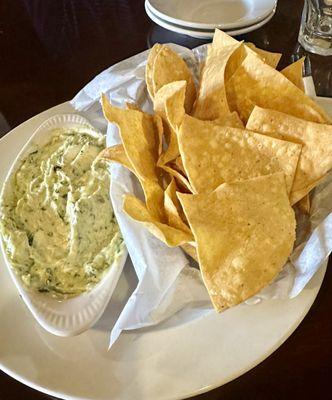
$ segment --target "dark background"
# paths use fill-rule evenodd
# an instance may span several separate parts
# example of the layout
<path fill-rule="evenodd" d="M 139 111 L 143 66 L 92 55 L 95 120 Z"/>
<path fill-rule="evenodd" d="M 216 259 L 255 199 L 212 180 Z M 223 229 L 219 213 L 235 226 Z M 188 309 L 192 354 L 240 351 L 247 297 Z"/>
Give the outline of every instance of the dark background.
<path fill-rule="evenodd" d="M 149 20 L 144 11 L 144 0 L 0 0 L 0 136 L 27 119 L 44 110 L 70 99 L 91 79 L 108 66 L 146 49 L 156 42 L 173 42 L 191 47 L 204 43 L 203 41 L 172 33 L 159 27 Z M 327 399 L 332 398 L 330 381 L 332 377 L 332 270 L 328 268 L 321 290 L 311 310 L 294 334 L 273 354 L 261 364 L 241 377 L 209 393 L 201 395 L 195 399 L 228 400 Z M 258 30 L 240 37 L 264 49 L 284 53 L 279 68 L 284 67 L 305 52 L 297 44 L 297 38 L 303 4 L 302 0 L 279 0 L 276 14 L 268 24 Z M 317 95 L 332 97 L 332 57 L 310 56 Z M 0 400 L 44 400 L 52 398 L 32 390 L 0 372 Z"/>

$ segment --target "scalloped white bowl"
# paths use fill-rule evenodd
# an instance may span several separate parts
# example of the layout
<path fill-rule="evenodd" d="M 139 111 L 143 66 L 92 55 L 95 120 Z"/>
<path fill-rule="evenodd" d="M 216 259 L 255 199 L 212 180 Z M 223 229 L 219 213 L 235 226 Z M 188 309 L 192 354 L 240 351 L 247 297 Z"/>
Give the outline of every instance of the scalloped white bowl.
<path fill-rule="evenodd" d="M 93 326 L 101 316 L 105 309 L 111 297 L 122 271 L 127 257 L 127 250 L 124 245 L 122 252 L 114 261 L 100 282 L 94 287 L 90 291 L 69 299 L 59 300 L 53 298 L 47 295 L 29 290 L 24 286 L 20 278 L 15 272 L 6 254 L 3 241 L 1 239 L 1 246 L 9 273 L 24 302 L 34 317 L 43 328 L 53 334 L 60 336 L 73 336 L 79 334 Z M 59 128 L 84 128 L 85 132 L 95 137 L 100 134 L 89 122 L 88 120 L 77 114 L 60 114 L 47 119 L 32 135 L 20 152 L 14 161 L 8 173 L 3 186 L 1 196 L 6 196 L 12 188 L 12 180 L 18 167 L 26 156 L 37 147 L 45 144 L 50 140 L 51 130 Z"/>

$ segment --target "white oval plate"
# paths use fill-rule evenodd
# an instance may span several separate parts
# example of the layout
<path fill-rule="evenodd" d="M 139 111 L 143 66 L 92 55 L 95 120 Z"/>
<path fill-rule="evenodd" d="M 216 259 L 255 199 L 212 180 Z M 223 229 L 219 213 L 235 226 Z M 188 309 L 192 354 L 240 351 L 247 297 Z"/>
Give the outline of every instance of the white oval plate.
<path fill-rule="evenodd" d="M 26 305 L 40 325 L 49 332 L 59 336 L 69 336 L 76 335 L 90 328 L 100 317 L 104 311 L 109 301 L 123 268 L 127 255 L 127 251 L 125 248 L 121 255 L 112 264 L 103 279 L 90 291 L 70 299 L 60 301 L 44 294 L 27 290 L 19 277 L 14 271 L 6 254 L 3 241 L 1 239 L 1 248 L 11 277 L 18 291 Z M 27 129 L 32 135 L 17 156 L 14 161 L 9 171 L 4 183 L 2 192 L 3 196 L 7 196 L 10 192 L 12 187 L 11 183 L 17 169 L 21 164 L 22 160 L 32 151 L 48 142 L 52 134 L 51 131 L 58 128 L 84 128 L 84 131 L 94 137 L 101 135 L 93 127 L 88 120 L 77 114 L 62 114 L 53 116 L 45 121 L 34 131 Z"/>
<path fill-rule="evenodd" d="M 242 304 L 219 315 L 213 312 L 205 317 L 190 322 L 184 313 L 178 313 L 168 321 L 154 329 L 145 329 L 122 334 L 117 343 L 108 352 L 109 331 L 136 283 L 136 278 L 130 263 L 129 257 L 109 305 L 101 318 L 93 328 L 76 337 L 60 338 L 45 332 L 35 321 L 20 299 L 1 256 L 0 263 L 0 368 L 18 380 L 36 389 L 57 397 L 70 400 L 110 400 L 170 400 L 181 399 L 210 390 L 238 377 L 264 360 L 288 338 L 304 318 L 315 299 L 324 276 L 326 265 L 322 266 L 301 294 L 292 300 L 269 300 L 253 306 Z M 43 120 L 55 114 L 75 111 L 66 103 L 42 113 L 20 125 L 0 140 L 0 184 L 16 155 L 29 136 Z M 319 103 L 328 110 L 332 111 L 332 100 L 321 98 Z"/>
<path fill-rule="evenodd" d="M 223 30 L 239 28 L 254 24 L 264 19 L 270 15 L 278 0 L 180 0 L 147 0 L 150 10 L 158 17 L 168 22 L 191 28 L 208 29 L 212 30 L 218 28 Z"/>
<path fill-rule="evenodd" d="M 150 19 L 160 26 L 171 31 L 189 36 L 200 39 L 212 39 L 214 34 L 214 30 L 209 31 L 207 30 L 196 30 L 183 27 L 166 21 L 160 18 L 155 14 L 154 14 L 150 8 L 147 0 L 145 2 L 145 8 L 146 12 Z M 241 29 L 233 30 L 225 30 L 226 33 L 231 36 L 235 36 L 247 33 L 255 30 L 260 28 L 264 25 L 271 20 L 275 13 L 275 8 L 266 18 L 259 22 Z"/>

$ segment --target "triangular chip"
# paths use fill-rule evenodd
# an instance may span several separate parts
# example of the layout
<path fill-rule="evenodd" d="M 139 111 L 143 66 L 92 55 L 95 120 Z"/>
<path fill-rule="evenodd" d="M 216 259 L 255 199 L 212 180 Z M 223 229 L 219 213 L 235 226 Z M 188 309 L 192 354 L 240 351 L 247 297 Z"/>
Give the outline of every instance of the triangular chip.
<path fill-rule="evenodd" d="M 244 61 L 228 81 L 226 87 L 228 101 L 231 111 L 237 111 L 244 122 L 247 121 L 255 104 L 261 107 L 274 109 L 283 112 L 305 119 L 309 121 L 324 123 L 330 121 L 324 110 L 315 103 L 310 97 L 305 94 L 282 74 L 266 64 L 258 57 L 253 54 L 248 54 Z"/>
<path fill-rule="evenodd" d="M 148 56 L 145 74 L 147 89 L 151 99 L 153 99 L 155 94 L 154 92 L 154 88 L 152 76 L 153 72 L 153 68 L 156 56 L 161 49 L 163 45 L 156 43 L 151 49 Z"/>
<path fill-rule="evenodd" d="M 301 145 L 273 138 L 245 130 L 220 126 L 208 121 L 202 121 L 186 115 L 179 131 L 179 146 L 182 159 L 190 184 L 196 193 L 207 192 L 214 190 L 222 183 L 248 179 L 277 172 L 284 172 L 288 192 L 290 192 L 301 149 Z"/>
<path fill-rule="evenodd" d="M 225 72 L 228 61 L 234 52 L 242 43 L 235 41 L 234 44 L 226 47 L 220 48 L 216 46 L 209 46 L 207 56 L 201 75 L 197 97 L 192 114 L 197 118 L 205 120 L 212 120 L 220 118 L 229 113 L 229 109 L 227 101 L 225 86 Z"/>
<path fill-rule="evenodd" d="M 199 119 L 208 120 L 212 120 L 220 118 L 230 111 L 228 104 L 225 85 L 227 80 L 231 77 L 241 64 L 248 54 L 250 54 L 258 57 L 268 64 L 275 68 L 280 59 L 281 54 L 268 52 L 257 48 L 252 44 L 245 45 L 216 28 L 212 44 L 208 48 L 207 57 L 201 75 L 198 94 L 194 107 L 192 115 Z"/>
<path fill-rule="evenodd" d="M 162 119 L 164 124 L 165 130 L 169 139 L 168 142 L 168 147 L 158 160 L 158 165 L 163 165 L 175 159 L 179 154 L 177 138 L 177 131 L 179 126 L 182 122 L 185 112 L 184 106 L 186 87 L 186 81 L 176 81 L 163 86 L 156 94 L 154 100 L 154 110 Z"/>
<path fill-rule="evenodd" d="M 295 176 L 290 200 L 293 205 L 297 202 L 313 189 L 319 181 L 332 167 L 332 126 L 310 122 L 282 113 L 272 110 L 255 107 L 247 123 L 247 129 L 249 129 L 270 136 L 302 144 L 302 149 L 297 169 Z"/>
<path fill-rule="evenodd" d="M 163 45 L 156 55 L 153 66 L 152 73 L 153 92 L 155 94 L 165 85 L 171 82 L 185 80 L 187 83 L 185 105 L 186 112 L 190 112 L 196 97 L 196 90 L 192 74 L 184 60 L 179 55 L 173 51 L 166 45 Z"/>
<path fill-rule="evenodd" d="M 282 54 L 281 53 L 277 53 L 271 52 L 258 48 L 252 43 L 249 42 L 244 44 L 247 47 L 257 54 L 265 63 L 269 65 L 273 68 L 276 68 L 282 56 Z"/>
<path fill-rule="evenodd" d="M 275 53 L 264 50 L 258 48 L 252 43 L 246 42 L 248 43 L 242 43 L 236 50 L 229 61 L 229 65 L 227 66 L 228 72 L 225 77 L 229 77 L 233 73 L 242 62 L 248 54 L 254 54 L 258 56 L 262 61 L 274 68 L 276 68 L 281 58 L 282 54 L 278 53 Z M 215 29 L 213 40 L 213 47 L 221 49 L 230 46 L 234 46 L 238 43 L 238 41 L 221 30 Z"/>
<path fill-rule="evenodd" d="M 196 240 L 201 273 L 215 309 L 220 312 L 227 308 L 238 304 L 253 296 L 274 279 L 281 270 L 292 250 L 295 237 L 295 219 L 293 210 L 290 206 L 285 186 L 283 174 L 274 174 L 246 181 L 222 185 L 213 192 L 196 195 L 177 194 L 178 195 Z"/>
<path fill-rule="evenodd" d="M 155 127 L 156 127 L 155 131 L 156 135 L 156 139 L 158 143 L 158 156 L 160 156 L 162 152 L 163 142 L 163 127 L 162 120 L 160 116 L 155 114 L 156 115 L 151 116 L 151 117 L 154 121 Z M 126 108 L 129 110 L 134 110 L 142 112 L 141 110 L 136 103 L 126 102 Z"/>
<path fill-rule="evenodd" d="M 212 47 L 222 49 L 227 47 L 230 46 L 238 47 L 239 43 L 243 43 L 238 41 L 234 38 L 223 31 L 218 29 L 215 29 L 212 43 Z"/>
<path fill-rule="evenodd" d="M 304 63 L 305 57 L 302 57 L 302 58 L 291 64 L 282 70 L 281 73 L 290 81 L 300 89 L 304 92 L 303 73 L 302 74 L 303 69 L 303 65 Z"/>
<path fill-rule="evenodd" d="M 116 162 L 121 164 L 131 171 L 131 172 L 135 173 L 135 172 L 125 152 L 124 148 L 122 144 L 118 144 L 120 145 L 115 145 L 111 147 L 106 148 L 99 153 L 99 157 L 106 160 Z"/>
<path fill-rule="evenodd" d="M 165 85 L 156 93 L 154 101 L 154 110 L 169 126 L 171 128 L 175 131 L 179 126 L 182 122 L 183 117 L 185 114 L 185 107 L 184 109 L 186 87 L 187 85 L 186 81 L 182 80 L 183 81 L 175 81 Z"/>
<path fill-rule="evenodd" d="M 123 211 L 133 219 L 143 224 L 153 235 L 166 244 L 171 247 L 176 246 L 193 241 L 193 237 L 189 229 L 185 231 L 172 227 L 166 224 L 162 223 L 151 215 L 147 209 L 142 201 L 135 197 L 127 194 L 124 198 Z"/>
<path fill-rule="evenodd" d="M 154 217 L 163 222 L 165 218 L 163 204 L 164 199 L 163 190 L 159 183 L 161 171 L 156 166 L 157 160 L 159 156 L 160 124 L 159 117 L 149 115 L 137 110 L 129 109 L 122 109 L 112 106 L 108 101 L 104 94 L 102 98 L 103 112 L 107 120 L 118 125 L 122 142 L 126 155 L 135 174 L 140 181 L 145 194 L 147 207 Z"/>

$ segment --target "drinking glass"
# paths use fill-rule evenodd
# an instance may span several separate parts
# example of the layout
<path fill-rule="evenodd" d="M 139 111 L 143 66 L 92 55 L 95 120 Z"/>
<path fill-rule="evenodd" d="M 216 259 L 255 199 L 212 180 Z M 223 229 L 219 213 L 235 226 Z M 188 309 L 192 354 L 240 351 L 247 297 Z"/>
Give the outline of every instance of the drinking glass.
<path fill-rule="evenodd" d="M 310 52 L 322 55 L 332 55 L 332 0 L 305 0 L 298 40 L 305 49 Z"/>

